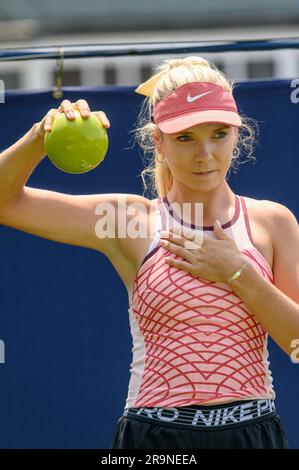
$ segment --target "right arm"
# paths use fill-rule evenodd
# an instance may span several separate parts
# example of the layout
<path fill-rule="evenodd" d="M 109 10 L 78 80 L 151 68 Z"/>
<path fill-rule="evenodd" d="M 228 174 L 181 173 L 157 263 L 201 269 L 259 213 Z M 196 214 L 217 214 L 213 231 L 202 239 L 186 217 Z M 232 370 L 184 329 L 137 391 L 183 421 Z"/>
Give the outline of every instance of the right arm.
<path fill-rule="evenodd" d="M 109 227 L 117 232 L 117 217 L 112 216 L 117 213 L 120 194 L 71 195 L 42 189 L 31 188 L 25 185 L 28 179 L 38 164 L 45 156 L 45 152 L 43 143 L 45 131 L 59 110 L 51 110 L 41 122 L 34 125 L 29 132 L 13 145 L 0 154 L 0 223 L 35 235 L 59 242 L 91 248 L 102 252 L 108 256 L 115 252 L 118 246 L 118 238 L 102 238 L 97 236 L 95 228 L 99 217 L 96 213 L 96 207 L 102 203 L 110 203 L 115 210 L 106 219 Z M 105 127 L 109 127 L 109 121 L 103 112 L 96 113 Z M 61 104 L 61 109 L 67 114 L 72 108 L 72 104 L 66 101 Z M 76 103 L 80 112 L 85 109 L 89 109 L 85 100 L 80 100 Z M 127 195 L 131 197 L 139 198 L 139 196 Z"/>

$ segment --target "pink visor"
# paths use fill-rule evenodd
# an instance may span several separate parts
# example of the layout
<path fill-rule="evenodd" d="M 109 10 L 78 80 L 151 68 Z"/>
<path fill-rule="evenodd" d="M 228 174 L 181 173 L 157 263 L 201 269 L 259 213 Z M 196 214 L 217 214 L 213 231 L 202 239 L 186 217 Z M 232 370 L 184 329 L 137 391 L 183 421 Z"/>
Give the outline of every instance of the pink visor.
<path fill-rule="evenodd" d="M 208 82 L 192 82 L 183 85 L 172 92 L 154 106 L 154 111 L 153 115 L 154 121 L 162 132 L 171 134 L 202 123 L 224 123 L 238 127 L 242 125 L 242 122 L 238 112 L 236 104 L 232 94 L 224 90 L 221 86 Z"/>

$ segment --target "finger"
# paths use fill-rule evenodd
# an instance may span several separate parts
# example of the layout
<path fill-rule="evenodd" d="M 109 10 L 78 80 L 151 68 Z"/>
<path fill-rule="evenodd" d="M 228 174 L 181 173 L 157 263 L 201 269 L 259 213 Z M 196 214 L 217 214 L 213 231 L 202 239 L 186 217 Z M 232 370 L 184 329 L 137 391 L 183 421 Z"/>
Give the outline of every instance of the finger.
<path fill-rule="evenodd" d="M 88 118 L 90 115 L 91 111 L 89 106 L 86 100 L 82 99 L 79 99 L 75 104 L 80 113 L 83 118 Z"/>
<path fill-rule="evenodd" d="M 163 242 L 169 241 L 178 246 L 184 246 L 184 239 L 181 237 L 177 235 L 174 235 L 169 232 L 160 231 L 160 237 L 161 243 L 164 247 Z"/>
<path fill-rule="evenodd" d="M 189 236 L 189 238 L 185 238 L 184 235 L 180 234 L 180 232 L 172 233 L 174 232 L 167 232 L 161 231 L 160 235 L 162 239 L 166 239 L 180 246 L 182 246 L 189 249 L 190 248 L 194 249 L 200 246 L 198 245 L 200 244 L 195 243 L 192 241 L 194 237 Z"/>
<path fill-rule="evenodd" d="M 44 130 L 47 131 L 51 131 L 52 127 L 52 123 L 55 116 L 59 114 L 59 111 L 56 109 L 51 109 L 47 114 L 44 119 L 44 124 L 43 122 Z"/>
<path fill-rule="evenodd" d="M 103 111 L 99 111 L 95 112 L 95 113 L 105 128 L 109 128 L 110 127 L 110 123 L 106 115 Z"/>
<path fill-rule="evenodd" d="M 198 252 L 202 245 L 190 240 L 186 240 L 184 243 L 184 247 L 189 250 L 192 250 Z"/>
<path fill-rule="evenodd" d="M 66 115 L 67 118 L 71 120 L 75 119 L 74 107 L 73 107 L 72 103 L 68 100 L 64 100 L 61 104 L 58 110 Z"/>
<path fill-rule="evenodd" d="M 190 262 L 192 262 L 193 256 L 194 256 L 190 251 L 186 250 L 183 246 L 179 245 L 177 245 L 167 240 L 160 240 L 160 245 L 165 249 L 183 258 L 184 258 Z"/>
<path fill-rule="evenodd" d="M 169 265 L 179 269 L 181 269 L 191 274 L 194 274 L 194 268 L 192 264 L 188 262 L 183 261 L 171 258 L 165 258 L 165 262 Z"/>
<path fill-rule="evenodd" d="M 188 228 L 184 227 L 180 228 L 169 227 L 167 231 L 161 231 L 160 233 L 162 238 L 170 238 L 174 240 L 185 239 L 194 239 L 195 235 L 195 232 L 191 232 Z"/>
<path fill-rule="evenodd" d="M 170 234 L 172 234 L 177 235 L 189 240 L 194 240 L 196 236 L 196 234 L 195 230 L 192 229 L 185 226 L 180 227 L 182 228 L 172 227 L 170 229 Z"/>

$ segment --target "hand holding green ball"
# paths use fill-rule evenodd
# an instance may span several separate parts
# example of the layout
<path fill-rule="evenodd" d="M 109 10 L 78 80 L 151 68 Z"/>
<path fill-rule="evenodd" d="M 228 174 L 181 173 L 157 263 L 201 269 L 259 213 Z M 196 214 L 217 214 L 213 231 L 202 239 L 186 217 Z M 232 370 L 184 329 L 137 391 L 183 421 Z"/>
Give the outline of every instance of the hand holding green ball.
<path fill-rule="evenodd" d="M 88 118 L 83 118 L 78 110 L 72 109 L 76 119 L 70 120 L 63 112 L 55 116 L 51 125 L 51 131 L 45 133 L 44 141 L 45 149 L 49 158 L 55 166 L 61 170 L 69 173 L 78 174 L 87 172 L 93 169 L 102 162 L 106 154 L 108 147 L 108 136 L 105 128 L 97 115 L 90 113 Z"/>

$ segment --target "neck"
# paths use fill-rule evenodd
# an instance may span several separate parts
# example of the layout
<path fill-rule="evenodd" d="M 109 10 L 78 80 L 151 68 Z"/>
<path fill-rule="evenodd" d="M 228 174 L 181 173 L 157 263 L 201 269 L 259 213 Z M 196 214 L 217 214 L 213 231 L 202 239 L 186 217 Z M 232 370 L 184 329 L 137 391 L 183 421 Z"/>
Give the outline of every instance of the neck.
<path fill-rule="evenodd" d="M 195 202 L 203 204 L 203 226 L 212 226 L 217 218 L 223 225 L 232 216 L 235 206 L 235 195 L 225 180 L 222 185 L 219 185 L 215 188 L 209 191 L 201 192 L 190 191 L 189 189 L 185 188 L 172 186 L 167 196 L 169 203 L 173 203 L 174 202 L 180 204 L 186 202 L 190 203 Z M 193 223 L 195 216 L 194 208 L 192 206 L 191 211 L 191 222 Z"/>

